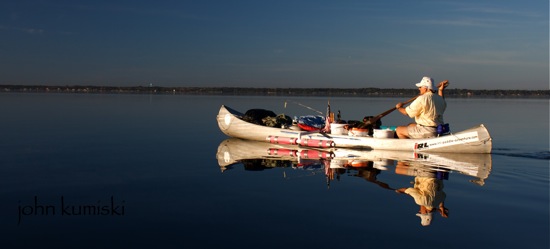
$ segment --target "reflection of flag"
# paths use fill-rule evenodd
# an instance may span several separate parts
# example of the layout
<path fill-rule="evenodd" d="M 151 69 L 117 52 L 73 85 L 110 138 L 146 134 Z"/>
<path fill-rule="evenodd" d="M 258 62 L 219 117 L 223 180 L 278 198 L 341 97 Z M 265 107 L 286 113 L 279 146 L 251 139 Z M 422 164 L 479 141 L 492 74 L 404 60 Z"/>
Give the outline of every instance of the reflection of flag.
<path fill-rule="evenodd" d="M 330 168 L 330 160 L 324 160 L 323 163 L 324 161 L 324 165 L 325 175 L 329 178 L 327 179 L 333 180 L 334 178 L 334 170 Z"/>

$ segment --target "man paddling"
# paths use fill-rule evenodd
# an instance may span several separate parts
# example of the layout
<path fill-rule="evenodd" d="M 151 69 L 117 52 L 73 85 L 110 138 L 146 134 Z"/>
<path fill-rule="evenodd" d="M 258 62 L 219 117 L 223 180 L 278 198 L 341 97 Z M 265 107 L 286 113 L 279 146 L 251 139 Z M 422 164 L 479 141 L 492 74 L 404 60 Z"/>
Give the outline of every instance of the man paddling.
<path fill-rule="evenodd" d="M 422 81 L 416 84 L 421 94 L 406 108 L 403 107 L 403 103 L 397 103 L 395 107 L 402 114 L 415 119 L 415 123 L 412 123 L 406 126 L 398 126 L 396 129 L 396 135 L 400 138 L 427 138 L 437 136 L 437 126 L 444 124 L 443 115 L 446 108 L 446 103 L 443 91 L 449 84 L 447 80 L 441 82 L 438 86 L 438 94 L 434 94 L 435 90 L 432 77 L 422 77 Z"/>

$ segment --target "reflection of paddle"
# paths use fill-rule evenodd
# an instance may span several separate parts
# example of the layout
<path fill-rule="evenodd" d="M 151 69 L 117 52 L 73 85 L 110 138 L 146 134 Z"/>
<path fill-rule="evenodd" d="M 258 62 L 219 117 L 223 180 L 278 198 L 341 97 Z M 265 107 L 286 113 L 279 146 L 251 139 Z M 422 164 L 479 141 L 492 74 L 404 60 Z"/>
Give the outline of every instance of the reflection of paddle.
<path fill-rule="evenodd" d="M 374 117 L 367 121 L 366 121 L 365 125 L 368 125 L 375 124 L 378 120 L 392 112 L 396 110 L 397 108 L 394 107 Z M 448 80 L 444 80 L 438 84 L 437 88 L 440 88 L 442 85 L 445 89 L 449 84 Z M 421 95 L 418 95 L 402 103 L 403 106 L 413 101 L 418 97 Z"/>

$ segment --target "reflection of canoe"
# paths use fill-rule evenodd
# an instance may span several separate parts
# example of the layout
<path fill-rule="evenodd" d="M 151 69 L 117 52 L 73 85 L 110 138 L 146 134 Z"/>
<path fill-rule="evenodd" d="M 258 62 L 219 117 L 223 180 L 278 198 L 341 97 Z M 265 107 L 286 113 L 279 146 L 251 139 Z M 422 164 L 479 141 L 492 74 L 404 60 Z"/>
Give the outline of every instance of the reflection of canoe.
<path fill-rule="evenodd" d="M 492 158 L 490 154 L 475 154 L 449 153 L 433 153 L 425 152 L 419 153 L 413 152 L 391 151 L 374 150 L 368 151 L 361 150 L 341 149 L 334 149 L 334 159 L 356 156 L 359 160 L 363 158 L 372 161 L 376 164 L 378 162 L 381 164 L 386 161 L 391 160 L 406 164 L 412 169 L 428 171 L 455 171 L 464 174 L 483 179 L 487 178 L 490 172 L 492 165 Z"/>
<path fill-rule="evenodd" d="M 398 151 L 369 150 L 338 148 L 322 149 L 306 148 L 295 145 L 288 145 L 272 144 L 256 141 L 245 140 L 236 138 L 230 138 L 221 142 L 218 148 L 216 157 L 220 166 L 223 171 L 232 165 L 246 160 L 257 159 L 285 161 L 289 161 L 297 163 L 301 160 L 322 160 L 330 163 L 330 168 L 345 167 L 363 167 L 362 163 L 369 163 L 373 166 L 383 170 L 389 167 L 398 165 L 406 165 L 407 171 L 399 174 L 415 175 L 423 172 L 452 171 L 471 176 L 477 178 L 482 181 L 488 177 L 491 169 L 491 154 L 468 154 L 468 155 L 453 153 L 421 153 Z"/>
<path fill-rule="evenodd" d="M 222 105 L 217 116 L 217 122 L 220 130 L 228 136 L 250 140 L 268 142 L 282 144 L 297 144 L 310 147 L 364 148 L 372 150 L 388 150 L 405 151 L 428 152 L 476 153 L 490 153 L 492 148 L 492 140 L 486 128 L 482 125 L 477 126 L 463 131 L 444 136 L 424 139 L 404 139 L 384 138 L 362 137 L 343 135 L 337 135 L 322 133 L 270 127 L 258 125 L 244 121 L 240 118 L 243 114 L 228 107 Z"/>
<path fill-rule="evenodd" d="M 296 145 L 288 145 L 270 144 L 256 141 L 244 140 L 236 138 L 230 138 L 221 142 L 218 148 L 216 157 L 223 172 L 227 168 L 232 165 L 248 159 L 268 159 L 294 161 L 298 160 L 298 153 L 309 154 L 309 150 L 304 149 L 304 150 Z M 319 152 L 316 150 L 310 150 L 312 151 Z M 330 157 L 329 153 L 326 154 Z"/>

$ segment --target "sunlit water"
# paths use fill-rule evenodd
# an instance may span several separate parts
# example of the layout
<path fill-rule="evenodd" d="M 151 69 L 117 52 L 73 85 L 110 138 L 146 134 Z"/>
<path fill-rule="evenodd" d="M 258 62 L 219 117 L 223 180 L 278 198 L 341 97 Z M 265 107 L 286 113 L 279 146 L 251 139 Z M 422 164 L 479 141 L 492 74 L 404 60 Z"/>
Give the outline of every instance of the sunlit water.
<path fill-rule="evenodd" d="M 417 214 L 419 207 L 410 196 L 396 193 L 393 189 L 412 186 L 414 175 L 398 174 L 394 165 L 370 171 L 355 169 L 342 170 L 327 182 L 325 165 L 314 162 L 306 167 L 296 167 L 290 162 L 282 162 L 280 167 L 251 168 L 238 162 L 222 171 L 217 156 L 218 147 L 228 138 L 218 130 L 215 118 L 220 106 L 224 104 L 241 111 L 254 108 L 262 108 L 289 115 L 317 114 L 312 109 L 325 112 L 329 99 L 333 111 L 341 110 L 343 119 L 360 119 L 364 116 L 382 113 L 407 98 L 327 98 L 239 97 L 163 95 L 10 94 L 0 94 L 0 108 L 2 115 L 0 142 L 0 176 L 2 245 L 6 248 L 50 247 L 71 248 L 123 247 L 134 248 L 440 248 L 549 248 L 549 100 L 513 99 L 449 99 L 445 118 L 454 132 L 484 123 L 494 139 L 488 174 L 481 185 L 478 178 L 456 171 L 446 169 L 443 179 L 449 218 L 434 213 L 430 226 L 422 226 Z M 395 112 L 381 119 L 384 125 L 406 124 L 412 120 Z"/>

